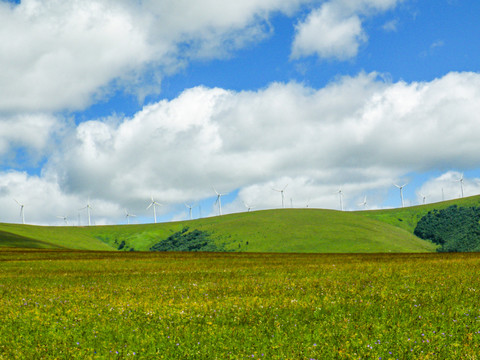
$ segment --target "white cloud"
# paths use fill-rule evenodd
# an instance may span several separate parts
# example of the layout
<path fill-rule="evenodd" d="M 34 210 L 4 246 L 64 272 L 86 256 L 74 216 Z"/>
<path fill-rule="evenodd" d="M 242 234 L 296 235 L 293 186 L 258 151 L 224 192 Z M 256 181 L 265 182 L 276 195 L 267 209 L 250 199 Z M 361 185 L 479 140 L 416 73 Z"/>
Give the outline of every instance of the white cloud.
<path fill-rule="evenodd" d="M 188 90 L 172 101 L 163 101 L 146 107 L 132 118 L 87 122 L 77 127 L 74 140 L 68 139 L 60 156 L 50 163 L 47 173 L 61 170 L 59 177 L 61 186 L 68 191 L 122 203 L 131 203 L 136 212 L 152 194 L 166 205 L 161 211 L 168 212 L 174 204 L 195 201 L 212 196 L 212 184 L 224 193 L 241 188 L 240 195 L 243 200 L 263 208 L 275 206 L 278 195 L 269 189 L 289 183 L 288 191 L 294 200 L 304 204 L 310 198 L 313 205 L 336 208 L 338 203 L 335 193 L 341 186 L 346 196 L 345 204 L 354 209 L 365 192 L 389 188 L 393 180 L 409 172 L 445 168 L 475 167 L 480 165 L 477 154 L 480 149 L 476 114 L 480 111 L 477 100 L 480 95 L 480 75 L 471 73 L 452 73 L 429 83 L 384 83 L 373 74 L 361 74 L 354 78 L 346 77 L 320 90 L 311 89 L 295 83 L 284 84 L 276 83 L 260 91 L 237 92 L 199 87 Z"/>
<path fill-rule="evenodd" d="M 12 161 L 15 156 L 11 151 L 20 148 L 25 150 L 29 155 L 29 161 L 34 162 L 44 156 L 48 150 L 54 145 L 52 141 L 54 134 L 60 131 L 63 126 L 62 121 L 56 117 L 46 114 L 22 114 L 6 115 L 2 116 L 0 112 L 0 156 L 4 159 L 0 163 Z"/>
<path fill-rule="evenodd" d="M 383 30 L 387 31 L 388 32 L 396 32 L 398 27 L 398 20 L 394 19 L 387 22 L 382 26 Z"/>
<path fill-rule="evenodd" d="M 75 224 L 86 225 L 88 221 L 85 209 L 81 210 L 89 200 L 75 194 L 67 194 L 61 190 L 55 178 L 48 177 L 31 176 L 23 172 L 10 171 L 0 173 L 0 202 L 2 206 L 0 210 L 0 222 L 21 223 L 20 207 L 15 200 L 24 205 L 24 214 L 26 223 L 35 224 L 64 225 L 64 220 L 58 216 L 67 216 L 68 221 L 71 225 Z M 112 218 L 119 218 L 123 212 L 117 204 L 98 199 L 92 199 L 92 222 L 98 225 L 109 223 Z"/>
<path fill-rule="evenodd" d="M 130 15 L 121 9 L 111 7 L 107 8 L 100 2 L 89 1 L 75 2 L 28 0 L 14 7 L 9 7 L 4 4 L 0 6 L 0 51 L 3 55 L 0 59 L 0 76 L 2 80 L 0 87 L 0 111 L 52 111 L 64 109 L 81 109 L 90 103 L 92 94 L 100 95 L 102 88 L 125 73 L 130 73 L 152 58 L 153 54 L 147 43 L 146 35 L 134 23 Z"/>
<path fill-rule="evenodd" d="M 172 212 L 184 214 L 183 203 L 197 202 L 213 196 L 212 185 L 224 194 L 238 190 L 238 198 L 232 203 L 224 202 L 224 212 L 245 210 L 242 201 L 261 209 L 281 206 L 281 197 L 272 188 L 282 188 L 288 184 L 285 194 L 285 206 L 306 207 L 339 208 L 338 189 L 343 189 L 345 209 L 359 209 L 363 196 L 368 195 L 369 208 L 379 207 L 392 189 L 392 183 L 412 172 L 427 172 L 433 170 L 479 168 L 480 132 L 476 114 L 480 113 L 480 75 L 473 73 L 451 73 L 441 78 L 423 83 L 386 83 L 374 74 L 360 74 L 355 77 L 344 77 L 321 89 L 315 90 L 296 83 L 275 83 L 262 90 L 238 92 L 200 87 L 189 89 L 171 101 L 164 100 L 148 106 L 130 118 L 115 117 L 82 123 L 69 135 L 44 168 L 40 177 L 30 177 L 15 173 L 0 173 L 6 198 L 21 197 L 25 192 L 27 199 L 38 199 L 37 212 L 41 212 L 41 200 L 56 199 L 56 207 L 47 208 L 41 215 L 46 222 L 70 208 L 77 209 L 90 197 L 93 203 L 102 204 L 95 209 L 97 218 L 104 222 L 123 219 L 123 209 L 127 208 L 138 216 L 149 215 L 145 208 L 151 195 L 165 206 L 158 209 L 159 215 Z M 465 195 L 473 195 L 479 189 L 466 180 Z M 434 195 L 428 187 L 420 190 L 430 196 Z M 203 207 L 203 215 L 215 210 Z M 9 214 L 15 206 L 14 202 L 7 208 Z M 459 189 L 458 182 L 450 185 Z M 7 216 L 0 209 L 0 217 Z"/>
<path fill-rule="evenodd" d="M 70 110 L 82 109 L 112 91 L 116 86 L 131 87 L 142 96 L 158 90 L 162 76 L 176 71 L 195 58 L 208 58 L 225 56 L 231 51 L 260 40 L 270 33 L 268 18 L 272 12 L 291 13 L 301 3 L 308 0 L 282 0 L 227 2 L 219 0 L 185 1 L 144 1 L 140 2 L 103 0 L 61 1 L 26 0 L 15 6 L 0 1 L 0 79 L 0 112 L 26 112 Z M 147 70 L 156 74 L 151 81 L 148 76 L 143 76 Z"/>
<path fill-rule="evenodd" d="M 418 203 L 422 204 L 424 195 L 426 203 L 432 203 L 447 200 L 460 198 L 462 195 L 462 186 L 463 188 L 464 197 L 480 194 L 480 179 L 465 177 L 462 173 L 455 171 L 449 171 L 441 175 L 424 183 L 417 192 L 417 197 Z M 463 187 L 459 180 L 463 177 Z"/>
<path fill-rule="evenodd" d="M 401 0 L 331 0 L 322 4 L 320 8 L 312 10 L 305 20 L 297 24 L 295 38 L 292 45 L 292 58 L 296 59 L 302 57 L 315 54 L 321 58 L 332 58 L 340 60 L 346 60 L 356 56 L 361 45 L 367 41 L 367 35 L 362 26 L 362 18 L 366 16 L 371 16 L 376 13 L 388 10 L 396 6 Z"/>
<path fill-rule="evenodd" d="M 307 19 L 296 27 L 296 36 L 293 44 L 292 57 L 297 58 L 315 53 L 322 58 L 336 58 L 340 60 L 345 60 L 356 56 L 360 44 L 366 41 L 366 35 L 363 30 L 361 25 L 361 21 L 357 15 L 346 17 L 328 3 L 317 10 L 311 12 Z"/>

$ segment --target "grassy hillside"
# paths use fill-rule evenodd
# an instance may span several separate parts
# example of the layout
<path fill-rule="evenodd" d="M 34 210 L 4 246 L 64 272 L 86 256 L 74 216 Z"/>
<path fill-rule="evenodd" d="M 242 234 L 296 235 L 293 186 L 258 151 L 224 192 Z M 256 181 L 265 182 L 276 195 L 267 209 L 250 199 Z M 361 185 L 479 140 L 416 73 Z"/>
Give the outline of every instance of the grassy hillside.
<path fill-rule="evenodd" d="M 0 247 L 15 247 L 32 248 L 55 249 L 68 249 L 91 250 L 113 250 L 113 248 L 91 235 L 86 228 L 78 227 L 54 227 L 10 224 L 0 223 Z"/>
<path fill-rule="evenodd" d="M 197 229 L 209 233 L 216 243 L 231 251 L 268 252 L 391 252 L 418 252 L 433 251 L 435 246 L 417 238 L 403 229 L 353 213 L 314 209 L 282 209 L 240 213 L 191 221 L 168 223 L 153 225 L 120 226 L 97 228 L 97 236 L 116 248 L 124 240 L 128 247 L 137 250 L 147 250 L 154 244 L 187 226 L 190 230 Z"/>
<path fill-rule="evenodd" d="M 43 227 L 8 224 L 0 224 L 0 246 L 105 250 L 117 249 L 123 241 L 124 249 L 147 250 L 155 244 L 186 227 L 191 230 L 196 229 L 209 233 L 214 242 L 230 251 L 269 252 L 328 252 L 332 253 L 351 252 L 418 252 L 433 251 L 435 246 L 416 237 L 404 229 L 355 213 L 313 209 L 283 209 L 241 213 L 190 221 L 156 224 L 83 227 Z"/>
<path fill-rule="evenodd" d="M 355 213 L 357 213 L 368 217 L 406 230 L 412 234 L 419 220 L 430 211 L 435 210 L 433 209 L 441 210 L 453 205 L 457 205 L 461 207 L 476 207 L 480 206 L 480 196 L 473 196 L 464 198 L 435 203 L 403 208 L 383 210 L 361 211 Z"/>
<path fill-rule="evenodd" d="M 373 252 L 427 252 L 435 250 L 435 246 L 414 236 L 413 231 L 418 221 L 431 210 L 445 208 L 454 204 L 461 206 L 480 206 L 480 196 L 466 198 L 420 206 L 397 209 L 349 212 L 315 209 L 282 209 L 240 213 L 196 220 L 155 224 L 79 227 L 47 227 L 12 224 L 0 224 L 0 247 L 47 248 L 55 248 L 101 250 L 113 250 L 117 249 L 143 251 L 149 250 L 152 246 L 187 227 L 191 231 L 195 229 L 208 233 L 213 242 L 222 248 L 231 251 L 266 252 L 305 252 L 344 253 Z"/>

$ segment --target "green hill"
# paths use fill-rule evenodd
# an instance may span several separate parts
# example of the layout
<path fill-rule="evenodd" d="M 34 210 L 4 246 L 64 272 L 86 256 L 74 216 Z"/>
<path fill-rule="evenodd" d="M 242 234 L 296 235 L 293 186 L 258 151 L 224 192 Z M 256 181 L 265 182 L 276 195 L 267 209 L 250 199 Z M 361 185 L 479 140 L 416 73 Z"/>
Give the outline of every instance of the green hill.
<path fill-rule="evenodd" d="M 77 227 L 61 227 L 39 226 L 12 224 L 0 223 L 0 247 L 40 248 L 41 249 L 68 249 L 91 250 L 114 250 L 113 248 L 91 235 L 87 228 Z"/>
<path fill-rule="evenodd" d="M 456 205 L 460 207 L 476 207 L 480 206 L 480 195 L 468 197 L 423 205 L 401 208 L 382 210 L 365 211 L 355 212 L 357 213 L 382 222 L 404 229 L 413 234 L 415 228 L 419 220 L 429 212 L 435 209 L 439 210 L 447 208 L 453 205 Z"/>
<path fill-rule="evenodd" d="M 191 232 L 200 234 L 200 245 L 207 239 L 214 248 L 229 251 L 268 252 L 313 252 L 336 253 L 381 252 L 426 252 L 435 251 L 436 246 L 413 235 L 416 224 L 425 214 L 434 209 L 444 209 L 454 204 L 467 207 L 480 205 L 480 196 L 466 198 L 426 205 L 396 209 L 346 212 L 317 209 L 281 209 L 239 213 L 195 220 L 154 224 L 80 227 L 54 227 L 11 224 L 0 224 L 0 247 L 100 250 L 124 250 L 147 251 L 158 243 L 179 244 Z"/>

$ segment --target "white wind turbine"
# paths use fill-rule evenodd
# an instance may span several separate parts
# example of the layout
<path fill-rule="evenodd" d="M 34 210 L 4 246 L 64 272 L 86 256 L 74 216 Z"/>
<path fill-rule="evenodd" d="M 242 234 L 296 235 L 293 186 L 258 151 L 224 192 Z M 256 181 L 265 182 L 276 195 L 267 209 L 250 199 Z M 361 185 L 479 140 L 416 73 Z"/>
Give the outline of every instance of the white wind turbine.
<path fill-rule="evenodd" d="M 90 203 L 90 199 L 88 199 L 87 205 L 83 208 L 79 209 L 82 210 L 87 209 L 88 223 L 89 226 L 91 226 L 91 209 L 93 209 Z"/>
<path fill-rule="evenodd" d="M 247 208 L 247 212 L 250 212 L 251 209 L 255 207 L 252 206 L 247 204 L 248 203 L 243 202 L 244 206 Z"/>
<path fill-rule="evenodd" d="M 189 218 L 190 220 L 194 219 L 192 217 L 192 208 L 196 206 L 194 205 L 185 204 L 185 205 L 189 210 Z"/>
<path fill-rule="evenodd" d="M 221 202 L 221 197 L 228 194 L 219 193 L 214 187 L 212 187 L 217 196 L 215 203 L 215 205 L 218 204 L 219 212 L 220 217 L 222 215 Z"/>
<path fill-rule="evenodd" d="M 424 205 L 426 204 L 426 200 L 427 196 L 421 193 L 419 194 L 422 198 L 422 204 Z"/>
<path fill-rule="evenodd" d="M 343 202 L 343 197 L 344 195 L 342 189 L 339 189 L 337 193 L 339 194 L 340 206 L 341 211 L 344 211 Z"/>
<path fill-rule="evenodd" d="M 463 187 L 464 183 L 464 178 L 463 173 L 460 178 L 456 181 L 459 181 L 461 186 L 461 196 L 463 199 L 464 195 L 464 191 Z"/>
<path fill-rule="evenodd" d="M 367 197 L 365 194 L 363 202 L 360 203 L 359 206 L 363 206 L 365 211 L 367 208 Z"/>
<path fill-rule="evenodd" d="M 22 204 L 15 199 L 14 200 L 20 207 L 20 216 L 22 219 L 22 224 L 25 224 L 24 207 L 26 205 Z"/>
<path fill-rule="evenodd" d="M 280 190 L 273 188 L 271 189 L 273 190 L 281 193 L 282 203 L 282 208 L 285 208 L 284 203 L 284 192 L 288 185 L 287 183 L 284 188 Z"/>
<path fill-rule="evenodd" d="M 161 204 L 160 204 L 154 200 L 153 195 L 151 198 L 151 202 L 147 207 L 146 209 L 150 209 L 148 208 L 153 207 L 154 218 L 154 222 L 157 223 L 156 212 L 156 206 L 161 206 Z"/>
<path fill-rule="evenodd" d="M 57 216 L 57 218 L 65 220 L 64 221 L 65 225 L 68 225 L 68 217 L 66 216 Z"/>
<path fill-rule="evenodd" d="M 136 217 L 136 215 L 132 214 L 130 214 L 125 208 L 125 216 L 127 219 L 127 223 L 129 226 L 130 222 L 130 217 Z"/>
<path fill-rule="evenodd" d="M 401 204 L 403 209 L 404 205 L 403 190 L 403 189 L 408 183 L 403 184 L 405 185 L 400 186 L 396 184 L 392 184 L 400 190 Z"/>

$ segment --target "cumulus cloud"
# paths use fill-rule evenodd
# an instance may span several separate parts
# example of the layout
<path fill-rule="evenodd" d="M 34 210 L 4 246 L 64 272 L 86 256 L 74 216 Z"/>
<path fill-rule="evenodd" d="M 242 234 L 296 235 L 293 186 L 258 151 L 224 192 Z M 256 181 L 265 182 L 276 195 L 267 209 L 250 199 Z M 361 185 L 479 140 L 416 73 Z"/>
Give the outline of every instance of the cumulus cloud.
<path fill-rule="evenodd" d="M 162 76 L 176 71 L 192 59 L 224 56 L 231 51 L 263 38 L 271 32 L 268 23 L 268 16 L 273 12 L 291 13 L 303 0 L 280 0 L 228 2 L 219 0 L 185 1 L 144 1 L 140 2 L 103 0 L 67 1 L 26 0 L 15 6 L 0 1 L 0 75 L 0 112 L 36 112 L 83 109 L 92 102 L 107 95 L 118 86 L 127 86 L 144 95 L 157 90 Z M 152 83 L 145 83 L 149 76 L 143 76 L 147 70 L 156 74 Z"/>
<path fill-rule="evenodd" d="M 432 203 L 447 200 L 456 199 L 462 197 L 462 190 L 465 197 L 480 194 L 480 178 L 471 178 L 463 175 L 465 174 L 455 171 L 447 171 L 439 176 L 429 180 L 420 187 L 417 192 L 417 199 L 419 204 L 423 203 L 425 197 L 425 203 Z M 460 179 L 464 179 L 461 184 Z"/>
<path fill-rule="evenodd" d="M 56 179 L 48 176 L 31 176 L 25 172 L 9 171 L 0 173 L 0 201 L 2 205 L 0 212 L 0 222 L 21 223 L 20 208 L 16 201 L 24 206 L 25 223 L 34 224 L 65 225 L 62 217 L 66 217 L 70 225 L 88 225 L 86 210 L 81 210 L 89 200 L 75 194 L 68 194 L 60 188 Z M 122 210 L 114 203 L 99 199 L 91 199 L 93 223 L 98 225 L 110 223 L 112 218 L 118 218 L 122 216 Z"/>
<path fill-rule="evenodd" d="M 394 7 L 403 0 L 364 0 L 360 1 L 348 0 L 332 0 L 324 3 L 318 8 L 311 11 L 304 21 L 297 24 L 295 38 L 292 45 L 292 58 L 296 59 L 302 57 L 316 54 L 319 58 L 332 58 L 340 60 L 346 60 L 356 56 L 361 45 L 367 41 L 367 35 L 362 26 L 362 19 L 373 14 L 385 11 Z"/>
<path fill-rule="evenodd" d="M 29 154 L 29 162 L 34 162 L 46 155 L 53 145 L 52 140 L 55 134 L 61 131 L 63 127 L 63 121 L 57 117 L 47 114 L 22 114 L 2 115 L 0 112 L 0 155 L 1 157 L 0 164 L 4 164 L 17 159 L 15 159 L 16 153 L 15 149 L 23 149 L 24 152 Z"/>
<path fill-rule="evenodd" d="M 163 205 L 157 212 L 186 214 L 183 203 L 194 203 L 213 196 L 212 185 L 220 192 L 235 194 L 233 200 L 224 202 L 224 212 L 245 211 L 244 202 L 258 209 L 281 207 L 281 196 L 271 188 L 281 189 L 288 185 L 285 191 L 285 206 L 339 209 L 338 189 L 344 193 L 343 203 L 346 209 L 358 209 L 366 194 L 370 208 L 380 207 L 394 183 L 409 173 L 445 169 L 479 168 L 480 134 L 476 114 L 480 113 L 480 75 L 475 73 L 453 73 L 429 82 L 386 82 L 376 74 L 361 74 L 354 77 L 344 77 L 320 89 L 313 89 L 297 83 L 274 83 L 262 90 L 236 92 L 218 88 L 196 87 L 185 91 L 175 99 L 148 105 L 132 117 L 113 117 L 81 123 L 72 130 L 43 169 L 41 176 L 29 176 L 23 173 L 11 172 L 0 174 L 1 184 L 0 197 L 8 206 L 0 212 L 0 217 L 9 219 L 16 206 L 13 198 L 36 207 L 34 220 L 47 222 L 63 212 L 75 215 L 89 197 L 94 205 L 98 223 L 123 219 L 124 207 L 139 216 L 148 214 L 145 209 L 152 194 Z M 442 180 L 445 198 L 456 197 L 460 190 L 457 173 L 446 173 L 450 180 L 436 179 L 426 183 L 418 192 L 429 196 L 428 202 L 439 198 L 439 184 Z M 465 178 L 465 195 L 474 195 L 479 189 L 476 181 Z M 217 209 L 204 207 L 202 215 L 213 215 Z M 53 198 L 53 205 L 41 207 Z"/>
<path fill-rule="evenodd" d="M 132 17 L 120 8 L 107 7 L 100 2 L 89 1 L 75 2 L 27 0 L 14 7 L 9 6 L 4 3 L 0 4 L 0 50 L 3 55 L 0 59 L 0 76 L 2 80 L 0 87 L 0 111 L 53 111 L 65 109 L 80 109 L 88 105 L 94 94 L 101 95 L 101 89 L 124 73 L 130 73 L 152 58 L 153 54 L 147 43 L 146 34 L 134 24 Z"/>
<path fill-rule="evenodd" d="M 422 83 L 386 83 L 375 74 L 360 74 L 355 77 L 345 77 L 319 90 L 312 89 L 297 83 L 275 83 L 262 90 L 237 92 L 222 89 L 198 87 L 189 89 L 171 101 L 164 100 L 148 106 L 131 118 L 113 118 L 96 120 L 80 124 L 45 168 L 44 174 L 50 175 L 64 192 L 118 204 L 137 212 L 145 211 L 146 201 L 152 195 L 165 205 L 158 212 L 167 213 L 180 204 L 193 202 L 213 196 L 212 185 L 222 192 L 239 191 L 237 200 L 229 211 L 242 210 L 242 200 L 260 209 L 281 206 L 279 195 L 271 189 L 288 185 L 285 194 L 286 204 L 338 208 L 338 188 L 345 193 L 344 205 L 348 209 L 355 209 L 368 192 L 371 207 L 380 204 L 393 181 L 411 172 L 447 168 L 472 168 L 480 165 L 476 155 L 480 150 L 476 113 L 480 113 L 480 75 L 472 73 L 451 73 L 442 78 Z"/>

